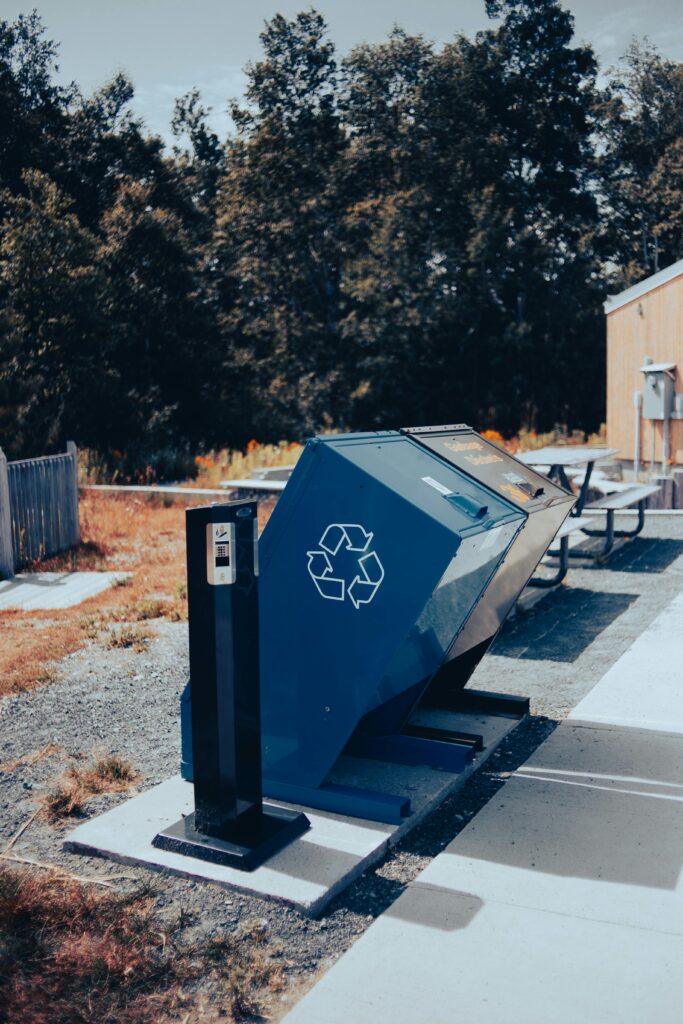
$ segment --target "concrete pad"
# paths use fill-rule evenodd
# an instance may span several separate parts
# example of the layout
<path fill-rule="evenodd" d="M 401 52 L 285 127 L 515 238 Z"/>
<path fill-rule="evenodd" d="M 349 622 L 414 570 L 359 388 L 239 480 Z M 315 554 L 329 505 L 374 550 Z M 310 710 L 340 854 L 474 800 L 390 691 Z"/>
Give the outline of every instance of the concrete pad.
<path fill-rule="evenodd" d="M 679 737 L 620 729 L 591 728 L 562 725 L 549 738 L 420 877 L 425 883 L 507 904 L 683 935 L 683 745 Z"/>
<path fill-rule="evenodd" d="M 286 1018 L 286 1024 L 369 1024 L 387 1018 L 395 1024 L 449 1024 L 460 1018 L 486 1024 L 508 1021 L 529 1024 L 634 1024 L 653 1019 L 662 1024 L 679 1024 L 683 999 L 683 741 L 677 702 L 680 695 L 683 597 L 676 599 L 578 707 L 571 720 L 559 727 L 467 826 Z"/>
<path fill-rule="evenodd" d="M 382 857 L 388 845 L 396 843 L 457 788 L 481 765 L 518 722 L 515 718 L 492 715 L 452 715 L 436 712 L 422 715 L 427 723 L 483 734 L 485 748 L 465 771 L 457 775 L 420 766 L 406 766 L 348 757 L 340 759 L 329 779 L 342 784 L 410 796 L 412 814 L 399 825 L 380 823 L 299 807 L 310 819 L 312 828 L 258 869 L 249 873 L 201 861 L 152 847 L 152 839 L 161 830 L 193 810 L 193 786 L 177 776 L 78 827 L 66 838 L 66 849 L 105 856 L 124 863 L 137 864 L 187 877 L 200 878 L 290 904 L 310 916 L 315 916 L 360 873 Z"/>
<path fill-rule="evenodd" d="M 306 834 L 276 855 L 265 865 L 249 873 L 196 860 L 152 847 L 151 842 L 159 831 L 193 810 L 193 786 L 177 776 L 128 801 L 111 811 L 80 826 L 66 838 L 65 847 L 74 851 L 103 855 L 126 864 L 140 864 L 186 877 L 201 878 L 296 905 L 313 915 L 326 895 L 328 899 L 337 892 L 340 878 L 351 880 L 372 853 L 378 849 L 383 851 L 393 826 L 380 823 L 361 822 L 307 810 L 312 827 Z"/>
<path fill-rule="evenodd" d="M 683 593 L 662 612 L 648 628 L 618 660 L 587 696 L 574 708 L 569 719 L 582 722 L 610 724 L 683 734 Z"/>
<path fill-rule="evenodd" d="M 417 881 L 382 915 L 285 1018 L 284 1024 L 373 1024 L 385 1020 L 397 1024 L 453 1024 L 458 1020 L 479 1024 L 638 1024 L 655 1019 L 659 1024 L 679 1024 L 683 999 L 683 938 L 479 900 L 475 897 L 441 890 Z"/>
<path fill-rule="evenodd" d="M 13 579 L 0 581 L 0 611 L 9 609 L 32 610 L 59 609 L 74 606 L 112 586 L 115 580 L 128 577 L 130 573 L 110 572 L 67 572 L 63 573 L 45 572 L 18 574 Z"/>

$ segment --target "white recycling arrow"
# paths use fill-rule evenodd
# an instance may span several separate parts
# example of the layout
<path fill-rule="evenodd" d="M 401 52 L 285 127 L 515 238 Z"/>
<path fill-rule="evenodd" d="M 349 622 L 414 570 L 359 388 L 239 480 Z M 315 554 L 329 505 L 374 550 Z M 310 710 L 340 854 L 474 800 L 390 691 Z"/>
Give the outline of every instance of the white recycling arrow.
<path fill-rule="evenodd" d="M 384 569 L 376 553 L 372 551 L 358 560 L 362 576 L 358 574 L 349 586 L 347 592 L 356 610 L 362 604 L 368 604 L 374 597 L 384 577 Z"/>
<path fill-rule="evenodd" d="M 320 542 L 321 548 L 335 556 L 343 544 L 348 551 L 366 552 L 374 533 L 365 531 L 363 527 L 356 524 L 330 524 L 324 532 Z"/>
<path fill-rule="evenodd" d="M 344 600 L 345 592 L 345 583 L 344 579 L 332 577 L 333 567 L 325 551 L 307 551 L 308 561 L 308 570 L 321 596 L 331 600 Z"/>
<path fill-rule="evenodd" d="M 321 550 L 307 551 L 308 571 L 322 597 L 329 600 L 344 601 L 347 594 L 356 609 L 371 602 L 384 578 L 384 569 L 376 553 L 368 550 L 374 535 L 358 524 L 334 524 L 329 525 L 324 531 L 319 543 Z M 334 568 L 329 556 L 335 557 L 342 547 L 351 552 L 358 552 L 362 557 L 358 557 L 358 572 L 347 588 L 345 579 L 333 576 Z"/>

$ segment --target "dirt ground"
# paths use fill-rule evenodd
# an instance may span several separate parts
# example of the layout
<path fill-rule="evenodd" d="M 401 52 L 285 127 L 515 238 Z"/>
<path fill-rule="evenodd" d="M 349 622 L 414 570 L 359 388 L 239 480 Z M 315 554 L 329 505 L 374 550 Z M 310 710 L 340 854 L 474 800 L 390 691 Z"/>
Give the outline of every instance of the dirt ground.
<path fill-rule="evenodd" d="M 258 1011 L 277 1021 L 297 997 L 398 897 L 408 883 L 464 826 L 680 590 L 683 579 L 683 516 L 649 516 L 644 534 L 615 555 L 604 569 L 578 562 L 571 570 L 566 584 L 543 599 L 532 612 L 508 622 L 471 681 L 477 688 L 530 695 L 533 713 L 469 782 L 335 901 L 318 922 L 306 919 L 293 910 L 211 885 L 128 868 L 116 887 L 152 884 L 154 910 L 164 919 L 181 918 L 184 940 L 215 939 L 257 927 L 270 959 L 281 967 L 282 987 L 262 987 Z M 153 510 L 126 501 L 124 517 L 93 502 L 86 509 L 91 525 L 98 516 L 118 520 L 137 515 L 160 540 L 157 559 L 143 573 L 139 556 L 150 533 L 141 533 L 134 545 L 124 527 L 109 530 L 109 547 L 92 539 L 92 567 L 126 568 L 134 573 L 133 583 L 87 602 L 70 613 L 6 613 L 0 617 L 0 679 L 5 679 L 5 695 L 0 701 L 0 842 L 4 848 L 36 811 L 41 797 L 70 765 L 78 765 L 80 756 L 118 755 L 140 773 L 135 789 L 146 789 L 179 771 L 179 696 L 187 677 L 187 625 L 184 619 L 182 510 L 176 506 Z M 69 873 L 106 880 L 122 875 L 122 866 L 62 851 L 63 837 L 78 819 L 56 826 L 38 815 L 11 847 L 11 855 L 51 864 Z M 81 813 L 89 817 L 110 808 L 128 796 L 122 792 L 92 795 Z M 141 630 L 139 645 L 112 646 L 112 631 Z M 68 631 L 67 651 L 57 644 L 49 648 L 56 660 L 44 657 L 44 638 Z M 222 993 L 206 981 L 207 998 L 220 1001 Z M 42 630 L 43 640 L 27 641 Z"/>

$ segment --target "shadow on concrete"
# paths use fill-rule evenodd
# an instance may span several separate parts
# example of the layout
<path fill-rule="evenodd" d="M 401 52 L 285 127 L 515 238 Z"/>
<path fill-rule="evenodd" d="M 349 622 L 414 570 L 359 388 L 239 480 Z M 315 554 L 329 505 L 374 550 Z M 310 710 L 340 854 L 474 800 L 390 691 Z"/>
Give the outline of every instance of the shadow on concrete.
<path fill-rule="evenodd" d="M 574 662 L 596 638 L 637 600 L 636 594 L 599 592 L 579 587 L 563 587 L 552 593 L 528 616 L 519 616 L 506 624 L 493 645 L 491 653 L 501 657 L 526 659 L 536 661 Z"/>
<path fill-rule="evenodd" d="M 403 898 L 388 909 L 385 916 L 445 932 L 453 932 L 468 927 L 478 912 L 484 905 L 484 901 L 479 897 L 463 892 L 458 900 L 444 899 L 444 893 L 441 889 L 416 881 L 407 890 Z"/>
<path fill-rule="evenodd" d="M 683 864 L 683 740 L 678 736 L 624 727 L 600 727 L 568 721 L 509 780 L 501 794 L 487 806 L 471 827 L 460 835 L 449 851 L 455 857 L 488 862 L 543 874 L 675 891 Z M 451 872 L 457 883 L 458 870 Z"/>
<path fill-rule="evenodd" d="M 518 768 L 555 729 L 559 723 L 542 716 L 527 716 L 503 741 L 490 760 L 469 778 L 463 787 L 451 795 L 377 864 L 358 878 L 327 907 L 323 916 L 332 916 L 337 910 L 348 911 L 366 917 L 376 918 L 388 911 L 428 861 L 443 851 L 506 782 L 510 772 Z M 397 877 L 390 877 L 389 872 L 395 873 Z M 468 921 L 456 927 L 464 927 Z"/>
<path fill-rule="evenodd" d="M 683 541 L 674 539 L 660 538 L 646 538 L 638 537 L 631 543 L 620 549 L 608 562 L 606 566 L 599 567 L 621 572 L 657 574 L 665 570 L 677 559 L 683 554 Z"/>

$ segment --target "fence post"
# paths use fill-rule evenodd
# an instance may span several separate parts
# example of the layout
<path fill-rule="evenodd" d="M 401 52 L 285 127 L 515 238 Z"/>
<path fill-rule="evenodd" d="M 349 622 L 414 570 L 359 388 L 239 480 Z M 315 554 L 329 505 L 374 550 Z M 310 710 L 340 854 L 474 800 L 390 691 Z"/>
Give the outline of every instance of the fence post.
<path fill-rule="evenodd" d="M 0 447 L 0 579 L 11 579 L 14 574 L 15 564 L 12 537 L 11 512 L 9 494 L 9 486 L 6 456 Z"/>
<path fill-rule="evenodd" d="M 71 546 L 80 543 L 79 500 L 77 449 L 76 444 L 72 441 L 67 441 L 66 450 L 68 455 L 70 455 L 72 460 L 72 477 L 70 482 L 69 495 L 71 507 L 69 511 L 70 539 L 68 544 Z"/>

